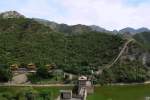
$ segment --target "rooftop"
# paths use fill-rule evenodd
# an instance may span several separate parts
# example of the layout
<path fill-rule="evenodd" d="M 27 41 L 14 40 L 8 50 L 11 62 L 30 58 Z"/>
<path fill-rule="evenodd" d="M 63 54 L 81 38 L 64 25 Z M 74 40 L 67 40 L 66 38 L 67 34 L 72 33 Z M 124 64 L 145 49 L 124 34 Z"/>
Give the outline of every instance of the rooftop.
<path fill-rule="evenodd" d="M 80 80 L 87 80 L 87 77 L 85 76 L 81 76 L 77 79 Z"/>

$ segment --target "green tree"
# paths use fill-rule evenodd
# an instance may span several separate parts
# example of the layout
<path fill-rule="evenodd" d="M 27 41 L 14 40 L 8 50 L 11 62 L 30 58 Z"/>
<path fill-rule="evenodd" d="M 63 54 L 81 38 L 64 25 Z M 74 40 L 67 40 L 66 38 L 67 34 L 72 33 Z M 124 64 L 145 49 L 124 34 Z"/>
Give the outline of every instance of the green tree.
<path fill-rule="evenodd" d="M 12 76 L 12 74 L 10 70 L 8 65 L 2 65 L 1 63 L 0 68 L 0 82 L 9 82 L 7 81 L 11 80 Z"/>

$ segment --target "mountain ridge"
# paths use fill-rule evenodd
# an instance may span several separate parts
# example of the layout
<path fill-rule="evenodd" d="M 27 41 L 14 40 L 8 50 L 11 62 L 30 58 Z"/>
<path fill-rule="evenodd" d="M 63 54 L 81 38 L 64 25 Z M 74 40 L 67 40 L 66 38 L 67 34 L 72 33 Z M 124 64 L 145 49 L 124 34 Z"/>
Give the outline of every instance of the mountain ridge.
<path fill-rule="evenodd" d="M 143 27 L 136 29 L 129 27 L 124 28 L 120 30 L 113 29 L 115 30 L 112 31 L 108 30 L 102 27 L 95 25 L 82 25 L 84 24 L 70 25 L 65 24 L 61 23 L 63 24 L 58 24 L 57 22 L 46 20 L 38 18 L 32 18 L 36 21 L 40 23 L 50 27 L 51 29 L 56 30 L 61 32 L 65 31 L 63 32 L 69 31 L 72 33 L 74 32 L 71 32 L 72 31 L 68 29 L 70 28 L 78 28 L 78 30 L 76 30 L 77 33 L 82 31 L 82 29 L 83 27 L 83 32 L 85 32 L 84 30 L 85 28 L 92 31 L 103 32 L 111 33 L 115 34 L 119 33 L 120 34 L 131 33 L 133 35 L 137 33 L 146 32 L 150 32 L 150 29 L 149 29 L 145 27 Z M 21 14 L 16 11 L 8 11 L 0 13 L 0 17 L 5 18 L 25 18 L 25 16 Z M 81 28 L 77 27 L 80 26 Z M 60 28 L 62 27 L 65 29 Z"/>

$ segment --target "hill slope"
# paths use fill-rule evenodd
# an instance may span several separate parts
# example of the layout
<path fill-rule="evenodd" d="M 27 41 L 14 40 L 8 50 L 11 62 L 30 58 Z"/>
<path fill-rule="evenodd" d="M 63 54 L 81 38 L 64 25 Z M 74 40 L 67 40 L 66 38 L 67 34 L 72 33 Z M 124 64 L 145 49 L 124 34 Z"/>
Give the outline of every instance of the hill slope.
<path fill-rule="evenodd" d="M 76 74 L 80 74 L 91 75 L 92 70 L 95 72 L 103 67 L 113 61 L 124 48 L 125 39 L 119 35 L 116 35 L 104 32 L 96 32 L 92 30 L 88 26 L 82 25 L 78 25 L 70 26 L 62 24 L 57 24 L 52 22 L 50 26 L 38 22 L 34 19 L 24 18 L 0 18 L 0 53 L 1 51 L 0 60 L 0 64 L 12 64 L 25 65 L 30 63 L 34 63 L 38 66 L 43 66 L 46 64 L 56 64 L 58 68 L 62 69 L 67 72 Z M 136 42 L 128 44 L 123 51 L 115 63 L 113 67 L 111 67 L 108 71 L 113 72 L 113 74 L 106 71 L 104 72 L 104 76 L 96 78 L 97 79 L 104 79 L 112 78 L 111 74 L 115 76 L 113 82 L 123 81 L 130 82 L 139 82 L 143 81 L 147 79 L 147 74 L 149 70 L 143 66 L 149 66 L 147 56 L 144 56 L 150 54 L 148 50 L 144 48 Z M 135 69 L 139 70 L 138 68 L 142 69 L 139 71 L 140 75 L 137 74 Z M 122 76 L 120 75 L 125 75 L 123 80 L 121 80 Z M 137 75 L 138 78 L 134 79 Z M 119 73 L 115 73 L 116 70 Z M 129 77 L 131 73 L 132 77 Z M 131 71 L 128 73 L 129 69 Z M 125 68 L 122 66 L 126 66 Z M 149 41 L 149 39 L 146 40 Z M 139 40 L 141 39 L 136 39 Z"/>
<path fill-rule="evenodd" d="M 144 46 L 149 49 L 150 49 L 150 32 L 142 32 L 144 33 L 139 33 L 135 35 L 134 34 L 134 38 L 138 41 L 144 45 L 142 46 Z"/>
<path fill-rule="evenodd" d="M 1 54 L 0 61 L 4 63 L 11 63 L 9 64 L 16 63 L 20 64 L 22 63 L 26 63 L 26 64 L 31 62 L 36 63 L 46 64 L 49 63 L 55 63 L 59 65 L 67 64 L 72 65 L 78 64 L 79 66 L 83 63 L 87 63 L 84 65 L 89 65 L 96 66 L 104 64 L 111 60 L 118 53 L 119 49 L 119 48 L 123 42 L 122 38 L 121 37 L 109 34 L 96 32 L 89 31 L 85 29 L 83 30 L 87 31 L 83 34 L 73 35 L 67 35 L 64 33 L 55 32 L 50 28 L 38 23 L 35 21 L 31 19 L 21 18 L 14 18 L 10 19 L 0 19 L 0 48 Z M 76 26 L 70 27 L 74 30 L 73 32 L 83 33 L 81 32 L 78 30 L 83 26 L 78 25 Z"/>

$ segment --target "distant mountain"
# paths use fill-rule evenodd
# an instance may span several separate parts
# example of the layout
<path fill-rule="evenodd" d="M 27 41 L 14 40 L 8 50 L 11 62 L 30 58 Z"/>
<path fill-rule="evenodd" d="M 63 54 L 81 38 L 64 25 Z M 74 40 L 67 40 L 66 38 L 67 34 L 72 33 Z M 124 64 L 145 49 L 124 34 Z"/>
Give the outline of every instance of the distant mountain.
<path fill-rule="evenodd" d="M 106 29 L 95 25 L 91 25 L 91 26 L 79 24 L 75 25 L 60 24 L 59 24 L 55 22 L 42 19 L 36 18 L 34 18 L 34 20 L 42 24 L 51 28 L 52 30 L 53 28 L 53 31 L 66 33 L 67 34 L 77 34 L 89 32 L 98 32 L 113 33 L 118 33 L 118 31 L 116 32 L 117 31 L 112 31 L 106 30 Z"/>
<path fill-rule="evenodd" d="M 136 29 L 129 27 L 122 29 L 118 31 L 116 30 L 112 31 L 106 30 L 106 29 L 99 26 L 93 25 L 90 26 L 78 24 L 79 25 L 72 25 L 72 26 L 65 24 L 59 24 L 55 22 L 42 19 L 36 18 L 33 19 L 41 24 L 45 24 L 43 25 L 50 27 L 53 31 L 62 32 L 69 34 L 73 34 L 86 32 L 87 30 L 90 31 L 103 32 L 112 33 L 116 34 L 117 33 L 125 34 L 123 33 L 131 33 L 131 35 L 133 35 L 137 33 L 148 32 L 150 32 L 150 30 L 149 29 L 144 27 L 137 29 Z M 7 11 L 0 14 L 1 19 L 2 18 L 25 18 L 25 16 L 21 14 L 16 11 Z"/>
<path fill-rule="evenodd" d="M 136 30 L 130 27 L 128 27 L 123 29 L 122 29 L 118 32 L 121 33 L 128 33 L 126 32 L 134 34 L 136 33 Z"/>
<path fill-rule="evenodd" d="M 142 27 L 144 28 L 135 29 L 130 27 L 129 27 L 122 29 L 118 32 L 123 34 L 126 33 L 131 33 L 133 35 L 137 33 L 148 32 L 150 32 L 150 30 L 147 28 Z"/>
<path fill-rule="evenodd" d="M 150 32 L 150 31 L 149 29 L 144 27 L 142 28 L 136 29 L 129 27 L 122 29 L 118 31 L 119 30 L 115 30 L 111 31 L 101 27 L 100 26 L 92 25 L 91 26 L 79 24 L 77 25 L 72 25 L 72 26 L 65 24 L 59 24 L 55 22 L 50 21 L 36 18 L 33 19 L 38 22 L 47 26 L 48 26 L 55 31 L 60 32 L 62 32 L 70 34 L 82 33 L 88 31 L 86 30 L 90 31 L 103 32 L 117 34 L 117 33 L 124 34 L 129 36 L 130 33 L 131 36 L 137 33 L 148 32 Z"/>
<path fill-rule="evenodd" d="M 0 14 L 0 17 L 5 18 L 25 18 L 25 16 L 24 16 L 19 13 L 15 11 L 6 11 L 8 12 L 4 12 Z"/>
<path fill-rule="evenodd" d="M 46 20 L 35 18 L 34 19 L 34 20 L 46 26 L 50 27 L 53 31 L 66 33 L 67 34 L 78 34 L 87 32 L 92 31 L 93 31 L 91 28 L 91 27 L 84 25 L 79 24 L 75 25 L 70 26 L 72 25 L 62 24 L 58 24 L 58 23 Z"/>
<path fill-rule="evenodd" d="M 136 30 L 137 33 L 148 32 L 150 32 L 150 30 L 148 28 L 142 27 L 144 28 L 140 28 Z"/>
<path fill-rule="evenodd" d="M 108 30 L 105 30 L 107 29 L 94 25 L 89 26 L 91 27 L 93 31 L 102 32 L 108 32 Z"/>
<path fill-rule="evenodd" d="M 42 19 L 38 18 L 33 18 L 34 20 L 40 23 L 46 25 L 44 26 L 49 26 L 51 29 L 56 30 L 57 30 L 57 29 L 59 26 L 59 24 L 54 22 Z"/>

